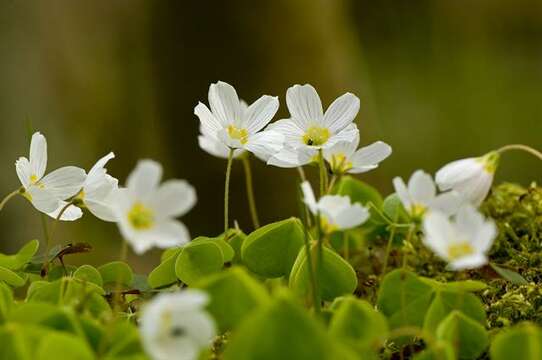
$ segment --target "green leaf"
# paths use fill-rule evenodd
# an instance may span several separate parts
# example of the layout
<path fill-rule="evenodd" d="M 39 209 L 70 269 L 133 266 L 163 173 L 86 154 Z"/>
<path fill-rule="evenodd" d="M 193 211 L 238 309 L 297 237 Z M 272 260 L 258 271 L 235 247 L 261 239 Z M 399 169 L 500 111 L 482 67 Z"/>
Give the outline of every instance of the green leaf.
<path fill-rule="evenodd" d="M 256 230 L 247 236 L 242 245 L 241 251 L 243 264 L 256 274 L 268 278 L 274 278 L 288 275 L 289 274 L 298 252 L 304 243 L 304 233 L 302 225 L 298 219 L 294 218 L 284 220 L 266 225 Z"/>
<path fill-rule="evenodd" d="M 430 347 L 421 352 L 413 357 L 413 360 L 455 360 L 456 358 L 453 346 L 447 342 L 442 341 L 438 341 Z"/>
<path fill-rule="evenodd" d="M 387 274 L 384 278 L 379 290 L 377 302 L 379 310 L 388 318 L 388 323 L 391 329 L 407 326 L 422 327 L 426 312 L 433 299 L 434 293 L 434 288 L 410 272 L 402 269 L 398 269 Z"/>
<path fill-rule="evenodd" d="M 0 266 L 1 266 L 10 270 L 19 270 L 25 266 L 30 261 L 37 251 L 39 247 L 39 244 L 38 240 L 32 240 L 25 245 L 19 250 L 17 254 L 11 255 L 0 254 Z"/>
<path fill-rule="evenodd" d="M 93 360 L 94 358 L 92 352 L 86 343 L 82 340 L 72 335 L 61 333 L 50 333 L 41 342 L 37 349 L 36 358 L 38 360 L 63 359 L 64 360 Z"/>
<path fill-rule="evenodd" d="M 284 296 L 281 296 L 270 304 L 257 311 L 254 315 L 247 319 L 233 336 L 224 353 L 224 360 L 266 360 L 289 359 L 332 360 L 338 355 L 333 351 L 334 345 L 322 326 L 300 306 Z"/>
<path fill-rule="evenodd" d="M 242 231 L 235 229 L 230 229 L 226 234 L 224 238 L 234 250 L 234 256 L 232 260 L 232 264 L 238 264 L 242 263 L 242 255 L 241 257 L 242 250 L 242 246 L 247 236 Z"/>
<path fill-rule="evenodd" d="M 373 187 L 365 183 L 350 176 L 343 176 L 339 182 L 334 186 L 332 193 L 335 194 L 345 196 L 349 196 L 352 202 L 357 202 L 365 205 L 369 202 L 373 203 L 376 207 L 381 207 L 383 200 L 381 194 Z"/>
<path fill-rule="evenodd" d="M 323 247 L 323 265 L 318 272 L 318 289 L 323 300 L 331 301 L 339 296 L 351 294 L 355 291 L 358 282 L 356 274 L 351 265 L 330 248 Z M 289 278 L 289 287 L 296 293 L 301 296 L 309 296 L 311 287 L 309 272 L 309 264 L 307 260 L 305 248 L 301 248 Z M 317 254 L 313 251 L 312 260 L 316 261 Z"/>
<path fill-rule="evenodd" d="M 104 286 L 103 285 L 103 280 L 101 276 L 99 271 L 97 269 L 90 265 L 81 265 L 72 275 L 76 278 L 93 283 L 100 287 Z"/>
<path fill-rule="evenodd" d="M 484 306 L 478 297 L 471 293 L 452 291 L 438 291 L 427 312 L 424 323 L 424 330 L 430 333 L 435 333 L 441 321 L 445 318 L 454 310 L 458 310 L 470 318 L 484 325 L 486 321 L 486 314 Z"/>
<path fill-rule="evenodd" d="M 177 256 L 180 251 L 182 247 L 172 247 L 174 248 L 169 248 L 163 251 L 162 255 L 161 253 L 161 258 L 160 262 L 162 263 L 164 262 L 172 256 Z"/>
<path fill-rule="evenodd" d="M 477 359 L 485 350 L 489 343 L 487 331 L 479 322 L 470 318 L 459 311 L 454 310 L 443 320 L 436 331 L 437 339 L 448 342 L 453 345 L 457 354 L 460 359 Z"/>
<path fill-rule="evenodd" d="M 221 250 L 224 261 L 225 262 L 231 262 L 234 257 L 235 253 L 233 248 L 224 240 L 224 236 L 215 237 L 213 238 L 200 236 L 200 237 L 195 238 L 191 243 L 193 243 L 201 241 L 210 241 L 217 245 L 220 249 Z"/>
<path fill-rule="evenodd" d="M 500 267 L 497 265 L 492 263 L 488 263 L 494 271 L 498 273 L 501 277 L 509 281 L 514 284 L 519 285 L 527 285 L 528 281 L 525 279 L 518 273 L 514 271 Z"/>
<path fill-rule="evenodd" d="M 133 278 L 133 274 L 132 270 L 129 265 L 124 262 L 118 261 L 114 261 L 103 265 L 98 268 L 98 270 L 103 280 L 103 284 L 114 283 L 120 282 L 122 284 L 129 286 L 132 284 Z"/>
<path fill-rule="evenodd" d="M 388 333 L 388 328 L 385 317 L 381 313 L 377 312 L 371 304 L 363 300 L 360 300 L 351 296 L 339 299 L 334 304 L 334 314 L 329 325 L 329 329 L 330 333 L 340 339 L 362 347 L 368 347 L 375 350 L 382 346 L 385 339 Z"/>
<path fill-rule="evenodd" d="M 383 202 L 382 207 L 382 211 L 388 218 L 396 223 L 406 223 L 409 221 L 409 217 L 399 197 L 396 193 L 392 193 L 391 195 L 387 196 Z"/>
<path fill-rule="evenodd" d="M 533 324 L 529 323 L 522 323 L 520 325 L 501 331 L 494 339 L 491 345 L 490 354 L 492 360 L 508 360 L 512 359 L 531 360 L 538 360 L 542 359 L 542 330 Z"/>
<path fill-rule="evenodd" d="M 0 283 L 0 323 L 4 322 L 6 318 L 9 314 L 13 306 L 14 300 L 12 291 L 6 284 Z"/>
<path fill-rule="evenodd" d="M 210 302 L 208 306 L 209 311 L 216 321 L 219 327 L 222 332 L 235 328 L 247 316 L 258 307 L 267 302 L 268 296 L 266 291 L 260 283 L 247 274 L 244 269 L 237 267 L 232 267 L 225 271 L 213 275 L 204 279 L 194 286 L 204 290 L 210 295 Z"/>
<path fill-rule="evenodd" d="M 477 292 L 484 290 L 489 286 L 481 281 L 471 280 L 464 280 L 462 281 L 455 281 L 442 284 L 443 288 L 449 290 L 454 291 Z"/>
<path fill-rule="evenodd" d="M 188 285 L 191 285 L 202 278 L 221 270 L 224 264 L 224 260 L 222 252 L 216 242 L 211 240 L 200 240 L 196 242 L 191 242 L 184 246 L 181 251 L 176 260 L 175 267 L 176 276 L 183 282 Z"/>
<path fill-rule="evenodd" d="M 20 276 L 16 273 L 4 267 L 0 266 L 0 281 L 2 281 L 12 286 L 17 287 L 23 286 L 26 282 L 24 278 Z"/>
<path fill-rule="evenodd" d="M 5 360 L 35 360 L 34 353 L 36 349 L 36 344 L 39 344 L 41 340 L 51 333 L 45 328 L 33 325 L 26 325 L 14 323 L 10 323 L 0 327 L 0 336 L 1 342 L 0 355 L 0 359 Z"/>
<path fill-rule="evenodd" d="M 175 252 L 170 253 L 156 268 L 152 270 L 147 279 L 148 284 L 152 288 L 157 288 L 166 286 L 177 282 L 177 276 L 175 270 L 175 266 L 178 256 L 182 250 L 182 248 L 175 248 Z"/>

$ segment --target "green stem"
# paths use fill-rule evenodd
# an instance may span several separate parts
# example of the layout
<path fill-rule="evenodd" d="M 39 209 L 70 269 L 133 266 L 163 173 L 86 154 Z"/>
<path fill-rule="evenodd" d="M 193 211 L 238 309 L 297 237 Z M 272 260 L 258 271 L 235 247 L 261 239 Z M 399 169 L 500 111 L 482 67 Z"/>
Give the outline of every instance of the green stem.
<path fill-rule="evenodd" d="M 45 252 L 46 260 L 48 257 L 48 256 L 50 248 L 50 238 L 48 230 L 47 221 L 46 215 L 42 213 L 40 214 L 41 218 L 42 228 L 43 229 L 44 237 L 46 241 Z"/>
<path fill-rule="evenodd" d="M 47 272 L 48 272 L 49 262 L 48 253 L 49 255 L 50 247 L 54 238 L 54 236 L 57 224 L 64 213 L 72 204 L 71 200 L 63 207 L 55 219 L 51 227 L 51 231 L 48 237 L 47 243 L 46 246 L 46 256 L 45 261 L 42 268 L 43 269 Z M 42 221 L 44 221 L 43 218 L 42 216 Z"/>
<path fill-rule="evenodd" d="M 5 196 L 0 203 L 0 211 L 3 210 L 4 207 L 9 200 L 15 196 L 19 194 L 20 194 L 21 190 L 22 189 L 18 189 L 14 191 Z"/>
<path fill-rule="evenodd" d="M 227 232 L 229 228 L 229 191 L 231 171 L 233 160 L 234 149 L 230 149 L 228 157 L 228 158 L 225 181 L 224 200 L 224 232 Z"/>
<path fill-rule="evenodd" d="M 396 230 L 396 226 L 393 226 L 391 230 L 389 239 L 386 247 L 384 261 L 381 277 L 382 278 L 385 276 L 386 272 L 392 245 Z"/>
<path fill-rule="evenodd" d="M 406 244 L 410 244 L 411 239 L 415 228 L 415 226 L 411 226 L 408 232 L 407 237 L 405 241 Z M 407 262 L 408 255 L 404 252 L 403 253 L 403 258 L 402 267 L 403 269 L 406 268 Z"/>
<path fill-rule="evenodd" d="M 299 174 L 300 178 L 302 182 L 306 181 L 306 178 L 305 173 L 302 167 L 300 165 L 298 168 L 297 166 L 297 170 Z"/>
<path fill-rule="evenodd" d="M 338 179 L 338 176 L 334 174 L 333 175 L 329 183 L 327 191 L 328 195 L 332 191 L 335 184 Z"/>
<path fill-rule="evenodd" d="M 509 144 L 511 145 L 506 145 L 497 150 L 497 153 L 502 153 L 511 150 L 518 150 L 527 152 L 541 160 L 542 160 L 542 152 L 539 151 L 529 146 L 521 144 Z"/>
<path fill-rule="evenodd" d="M 319 169 L 320 192 L 320 196 L 324 196 L 325 195 L 328 188 L 327 172 L 322 149 L 319 149 L 318 155 Z"/>
<path fill-rule="evenodd" d="M 253 185 L 252 173 L 251 168 L 250 161 L 248 153 L 244 156 L 242 156 L 242 160 L 245 174 L 246 182 L 246 187 L 249 206 L 252 221 L 255 229 L 258 229 L 260 226 L 257 209 L 256 205 L 255 200 Z"/>

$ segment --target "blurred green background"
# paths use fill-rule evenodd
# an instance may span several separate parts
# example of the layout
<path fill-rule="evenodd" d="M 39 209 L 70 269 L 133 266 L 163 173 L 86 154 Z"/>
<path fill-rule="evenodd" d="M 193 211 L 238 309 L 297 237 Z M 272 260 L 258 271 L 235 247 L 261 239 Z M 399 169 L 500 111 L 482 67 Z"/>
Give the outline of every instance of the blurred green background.
<path fill-rule="evenodd" d="M 165 166 L 165 177 L 187 178 L 198 189 L 199 203 L 183 220 L 194 235 L 217 235 L 222 229 L 222 193 L 225 162 L 207 155 L 197 146 L 198 122 L 192 111 L 198 101 L 206 102 L 209 83 L 221 80 L 234 84 L 241 97 L 251 102 L 263 94 L 278 95 L 282 104 L 277 119 L 288 115 L 284 99 L 286 88 L 296 83 L 311 83 L 317 88 L 325 106 L 347 90 L 361 97 L 362 107 L 357 119 L 363 145 L 379 139 L 393 145 L 394 154 L 377 170 L 360 177 L 386 193 L 391 192 L 391 179 L 397 175 L 408 177 L 418 167 L 433 172 L 446 162 L 462 157 L 478 155 L 505 144 L 519 142 L 542 148 L 542 2 L 538 0 L 451 0 L 445 1 L 383 0 L 168 1 L 128 0 L 114 1 L 3 1 L 0 7 L 0 191 L 7 194 L 19 185 L 13 164 L 17 157 L 28 154 L 27 123 L 47 136 L 49 147 L 49 170 L 71 163 L 90 169 L 94 161 L 112 149 L 117 155 L 108 168 L 122 183 L 139 158 L 154 158 Z M 254 169 L 258 205 L 263 223 L 296 214 L 295 171 L 273 168 L 257 162 Z M 121 240 L 115 224 L 103 223 L 87 214 L 80 222 L 60 224 L 55 242 L 87 241 L 94 245 L 94 254 L 74 257 L 70 261 L 96 264 L 116 258 Z M 39 215 L 22 198 L 12 201 L 0 215 L 0 251 L 11 251 L 30 238 L 42 238 Z M 506 154 L 496 178 L 526 184 L 541 177 L 541 164 L 526 154 Z M 235 163 L 232 181 L 232 215 L 245 230 L 250 230 L 242 167 Z M 158 250 L 139 257 L 131 255 L 130 260 L 138 270 L 147 270 L 156 265 Z"/>

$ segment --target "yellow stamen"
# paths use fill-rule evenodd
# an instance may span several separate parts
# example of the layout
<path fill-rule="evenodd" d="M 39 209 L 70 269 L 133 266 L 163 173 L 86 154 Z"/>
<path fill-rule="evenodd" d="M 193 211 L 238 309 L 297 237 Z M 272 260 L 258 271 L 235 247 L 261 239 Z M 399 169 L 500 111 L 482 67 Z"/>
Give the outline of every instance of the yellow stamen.
<path fill-rule="evenodd" d="M 347 156 L 343 153 L 338 153 L 333 155 L 332 154 L 331 163 L 331 170 L 336 174 L 341 174 L 346 172 L 351 169 L 353 165 L 352 162 L 348 161 Z"/>
<path fill-rule="evenodd" d="M 416 219 L 421 219 L 426 212 L 427 211 L 427 207 L 423 205 L 419 204 L 413 204 L 410 211 L 412 217 Z"/>
<path fill-rule="evenodd" d="M 155 220 L 153 211 L 145 206 L 141 202 L 136 202 L 132 207 L 127 216 L 130 223 L 135 229 L 140 230 L 146 230 L 150 228 L 154 225 Z"/>
<path fill-rule="evenodd" d="M 303 138 L 303 142 L 307 145 L 312 146 L 320 146 L 326 143 L 330 136 L 330 132 L 329 129 L 316 126 L 311 126 L 313 127 L 308 128 Z"/>
<path fill-rule="evenodd" d="M 228 133 L 231 139 L 239 140 L 239 142 L 243 145 L 247 143 L 248 139 L 248 135 L 249 135 L 247 130 L 243 128 L 240 129 L 230 124 L 227 128 Z"/>
<path fill-rule="evenodd" d="M 455 260 L 462 257 L 473 254 L 475 251 L 474 249 L 469 243 L 465 242 L 462 242 L 448 246 L 448 256 L 451 260 Z"/>

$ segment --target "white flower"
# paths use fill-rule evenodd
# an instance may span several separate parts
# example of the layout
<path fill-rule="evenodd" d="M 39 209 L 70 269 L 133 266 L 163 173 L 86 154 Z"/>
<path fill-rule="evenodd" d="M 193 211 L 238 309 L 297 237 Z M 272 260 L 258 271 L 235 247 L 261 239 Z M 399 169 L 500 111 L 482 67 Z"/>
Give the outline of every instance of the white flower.
<path fill-rule="evenodd" d="M 301 185 L 305 202 L 313 215 L 320 215 L 323 232 L 330 233 L 337 230 L 345 230 L 359 226 L 369 218 L 369 210 L 357 203 L 351 204 L 351 200 L 348 196 L 326 195 L 316 201 L 312 188 L 309 182 L 305 181 Z"/>
<path fill-rule="evenodd" d="M 154 246 L 161 248 L 167 248 L 182 245 L 190 240 L 189 232 L 184 224 L 174 218 L 183 215 L 193 207 L 196 202 L 196 194 L 194 188 L 185 181 L 181 180 L 169 180 L 160 185 L 162 166 L 153 160 L 141 160 L 128 178 L 126 188 L 116 190 L 113 199 L 114 209 L 120 230 L 123 236 L 131 245 L 136 253 L 141 254 Z"/>
<path fill-rule="evenodd" d="M 285 137 L 285 142 L 283 150 L 275 154 L 269 159 L 268 164 L 283 167 L 294 167 L 301 166 L 313 161 L 319 150 L 328 148 L 341 141 L 352 142 L 358 133 L 357 128 L 353 121 L 359 110 L 360 104 L 359 99 L 351 93 L 347 93 L 336 99 L 324 114 L 320 98 L 315 90 L 310 84 L 304 85 L 294 85 L 287 90 L 286 99 L 291 118 L 280 120 L 270 125 L 268 129 L 282 133 Z"/>
<path fill-rule="evenodd" d="M 481 157 L 475 158 L 468 158 L 452 162 L 446 165 L 437 172 L 436 177 L 436 181 L 439 187 L 443 191 L 451 189 L 456 191 L 475 206 L 479 206 L 486 197 L 491 187 L 496 169 L 498 165 L 499 155 L 497 152 L 491 152 Z"/>
<path fill-rule="evenodd" d="M 143 308 L 143 312 L 140 324 L 140 328 L 143 346 L 153 360 L 195 360 L 203 349 L 209 346 L 216 333 L 215 323 L 204 308 L 208 301 L 206 293 L 192 288 L 175 293 L 164 293 L 157 296 Z"/>
<path fill-rule="evenodd" d="M 379 163 L 388 157 L 392 152 L 392 148 L 384 142 L 378 141 L 370 145 L 357 150 L 359 143 L 359 134 L 357 134 L 352 142 L 341 141 L 324 150 L 324 157 L 330 165 L 331 171 L 336 174 L 352 173 L 354 174 L 363 173 L 377 168 Z"/>
<path fill-rule="evenodd" d="M 273 131 L 261 131 L 271 120 L 277 111 L 279 106 L 278 98 L 264 95 L 249 106 L 239 99 L 235 89 L 227 83 L 221 81 L 210 85 L 208 99 L 211 110 L 201 102 L 195 107 L 194 112 L 200 120 L 200 130 L 202 134 L 198 140 L 201 148 L 212 155 L 219 157 L 227 157 L 230 149 L 242 149 L 253 153 L 262 159 L 266 159 L 273 154 L 279 151 L 283 147 L 284 138 L 280 133 Z"/>
<path fill-rule="evenodd" d="M 410 177 L 407 188 L 402 178 L 398 177 L 393 179 L 393 184 L 396 192 L 403 205 L 407 211 L 412 217 L 417 218 L 421 217 L 429 210 L 437 210 L 446 214 L 451 215 L 455 213 L 461 204 L 461 197 L 454 192 L 448 192 L 437 195 L 437 191 L 435 183 L 430 175 L 421 170 L 418 170 Z"/>
<path fill-rule="evenodd" d="M 112 208 L 112 193 L 118 189 L 118 180 L 107 173 L 105 166 L 107 162 L 115 157 L 114 153 L 111 152 L 103 157 L 91 168 L 83 185 L 83 190 L 78 194 L 78 198 L 89 211 L 101 220 L 112 222 L 118 220 Z"/>
<path fill-rule="evenodd" d="M 454 221 L 451 221 L 446 215 L 439 212 L 431 212 L 424 218 L 423 227 L 425 236 L 423 241 L 425 245 L 435 252 L 438 256 L 449 262 L 452 269 L 456 270 L 469 269 L 480 267 L 488 262 L 487 254 L 497 234 L 497 230 L 493 221 L 489 220 L 485 220 L 483 216 L 470 205 L 465 205 L 459 209 Z"/>
<path fill-rule="evenodd" d="M 29 158 L 21 157 L 15 163 L 17 174 L 24 190 L 23 194 L 33 205 L 38 210 L 52 217 L 56 217 L 60 211 L 67 203 L 62 201 L 72 197 L 78 193 L 81 189 L 86 177 L 85 170 L 74 166 L 68 166 L 60 168 L 46 175 L 45 174 L 47 163 L 47 145 L 45 137 L 37 131 L 32 135 Z M 70 206 L 60 220 L 73 220 L 80 217 L 82 213 L 78 208 Z"/>

